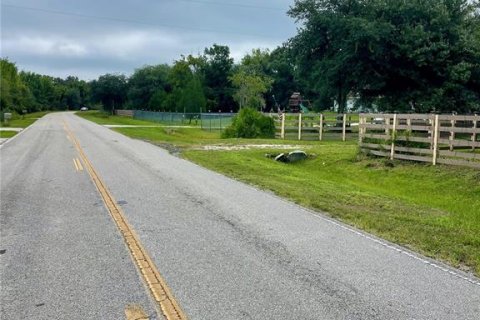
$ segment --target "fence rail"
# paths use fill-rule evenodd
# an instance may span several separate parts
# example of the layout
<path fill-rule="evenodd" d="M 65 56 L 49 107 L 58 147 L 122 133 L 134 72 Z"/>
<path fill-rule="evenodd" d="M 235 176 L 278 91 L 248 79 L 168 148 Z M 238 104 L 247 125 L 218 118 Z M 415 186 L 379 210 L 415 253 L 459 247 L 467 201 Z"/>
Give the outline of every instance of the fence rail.
<path fill-rule="evenodd" d="M 276 130 L 276 137 L 280 139 L 295 140 L 312 140 L 339 139 L 345 141 L 350 138 L 358 132 L 358 123 L 353 120 L 354 114 L 313 114 L 309 113 L 305 114 L 301 113 L 291 114 L 284 113 L 282 114 L 269 114 L 274 119 Z"/>
<path fill-rule="evenodd" d="M 444 164 L 465 166 L 480 168 L 480 115 L 446 115 L 424 114 L 360 114 L 359 121 L 359 144 L 361 149 L 368 153 L 392 159 L 399 159 L 432 163 L 434 166 L 438 163 Z"/>
<path fill-rule="evenodd" d="M 117 109 L 119 110 L 115 110 L 115 114 L 119 116 L 132 117 L 134 116 L 134 110 L 127 110 Z"/>

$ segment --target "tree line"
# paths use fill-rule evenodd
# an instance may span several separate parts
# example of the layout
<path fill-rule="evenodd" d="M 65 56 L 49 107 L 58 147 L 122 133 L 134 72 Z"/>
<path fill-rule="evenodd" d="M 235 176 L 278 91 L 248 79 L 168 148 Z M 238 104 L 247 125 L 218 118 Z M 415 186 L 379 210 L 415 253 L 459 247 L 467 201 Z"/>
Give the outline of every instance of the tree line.
<path fill-rule="evenodd" d="M 140 67 L 130 77 L 120 74 L 105 74 L 92 81 L 86 82 L 73 76 L 63 79 L 17 70 L 15 64 L 5 59 L 1 59 L 1 109 L 15 112 L 46 110 L 74 110 L 84 106 L 99 106 L 108 111 L 123 108 L 179 112 L 236 112 L 239 108 L 248 107 L 266 111 L 285 109 L 293 92 L 299 92 L 313 103 L 309 106 L 316 111 L 337 108 L 340 113 L 350 104 L 354 109 L 407 112 L 448 112 L 471 113 L 480 111 L 480 3 L 476 0 L 297 0 L 287 13 L 299 24 L 298 34 L 272 51 L 254 49 L 235 64 L 228 46 L 215 44 L 196 56 L 182 56 L 171 65 L 164 64 Z"/>
<path fill-rule="evenodd" d="M 64 79 L 23 71 L 19 72 L 15 64 L 7 59 L 0 59 L 0 86 L 1 90 L 0 97 L 0 107 L 3 112 L 15 112 L 19 114 L 39 111 L 52 110 L 75 110 L 87 105 L 91 102 L 90 88 L 90 84 L 76 77 L 70 76 Z"/>

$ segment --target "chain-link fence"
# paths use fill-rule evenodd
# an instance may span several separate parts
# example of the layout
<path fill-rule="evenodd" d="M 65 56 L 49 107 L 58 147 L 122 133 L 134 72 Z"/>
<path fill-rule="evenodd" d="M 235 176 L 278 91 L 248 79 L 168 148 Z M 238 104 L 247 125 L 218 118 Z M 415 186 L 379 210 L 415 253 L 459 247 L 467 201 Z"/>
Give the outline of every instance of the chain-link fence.
<path fill-rule="evenodd" d="M 231 124 L 233 117 L 237 114 L 231 113 L 185 113 L 163 112 L 153 112 L 149 111 L 135 110 L 133 113 L 133 118 L 143 120 L 152 121 L 167 125 L 192 126 L 199 126 L 204 130 L 214 131 L 217 130 L 223 130 Z"/>
<path fill-rule="evenodd" d="M 233 118 L 236 114 L 232 113 L 202 113 L 201 116 L 201 127 L 202 129 L 211 131 L 218 130 L 223 130 L 229 126 L 231 125 Z"/>
<path fill-rule="evenodd" d="M 135 119 L 152 121 L 164 124 L 170 125 L 193 126 L 197 126 L 201 125 L 201 113 L 184 113 L 162 112 L 153 112 L 149 111 L 135 110 L 133 116 Z"/>

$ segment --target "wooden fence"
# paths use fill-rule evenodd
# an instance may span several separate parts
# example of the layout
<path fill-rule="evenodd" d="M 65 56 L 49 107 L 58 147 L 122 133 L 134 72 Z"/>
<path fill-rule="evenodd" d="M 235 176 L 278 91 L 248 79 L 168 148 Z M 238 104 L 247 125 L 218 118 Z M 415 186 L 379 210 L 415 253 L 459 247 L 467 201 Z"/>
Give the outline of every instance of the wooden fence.
<path fill-rule="evenodd" d="M 480 116 L 420 114 L 360 114 L 359 121 L 359 142 L 361 149 L 370 154 L 395 159 L 428 162 L 434 165 L 438 163 L 443 164 L 467 166 L 480 168 Z"/>
<path fill-rule="evenodd" d="M 116 111 L 115 109 L 115 114 L 120 116 L 133 117 L 134 115 L 134 111 L 132 110 L 123 110 L 117 109 Z"/>
<path fill-rule="evenodd" d="M 284 113 L 282 114 L 269 114 L 274 119 L 276 130 L 276 137 L 280 139 L 295 140 L 311 140 L 340 139 L 344 141 L 358 131 L 358 122 L 354 122 L 357 115 L 345 114 L 305 114 L 301 113 L 291 114 Z"/>

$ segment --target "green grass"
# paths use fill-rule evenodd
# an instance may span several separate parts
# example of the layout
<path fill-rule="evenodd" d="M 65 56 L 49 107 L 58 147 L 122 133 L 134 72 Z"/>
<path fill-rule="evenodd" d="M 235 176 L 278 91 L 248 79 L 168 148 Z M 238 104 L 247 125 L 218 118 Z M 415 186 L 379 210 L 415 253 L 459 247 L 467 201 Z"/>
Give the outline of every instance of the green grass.
<path fill-rule="evenodd" d="M 46 113 L 47 115 L 48 111 L 41 111 L 43 112 L 38 112 L 27 114 L 22 116 L 16 115 L 13 119 L 9 120 L 7 124 L 3 123 L 0 123 L 0 127 L 24 128 L 26 128 L 27 127 L 36 121 L 37 119 L 43 117 Z"/>
<path fill-rule="evenodd" d="M 219 132 L 210 132 L 202 130 L 199 128 L 177 128 L 159 127 L 157 128 L 115 128 L 114 130 L 130 137 L 145 140 L 156 143 L 172 143 L 179 147 L 186 146 L 206 144 L 222 142 L 220 138 Z"/>
<path fill-rule="evenodd" d="M 19 132 L 13 131 L 0 131 L 0 138 L 10 138 L 16 135 Z"/>
<path fill-rule="evenodd" d="M 112 115 L 99 111 L 91 110 L 93 111 L 78 112 L 75 114 L 83 118 L 94 122 L 101 125 L 136 125 L 155 126 L 160 124 L 148 121 L 141 120 L 137 120 L 129 117 Z"/>
<path fill-rule="evenodd" d="M 232 139 L 220 139 L 219 132 L 203 131 L 197 128 L 160 128 L 118 128 L 114 130 L 131 137 L 150 141 L 182 152 L 183 157 L 210 169 L 271 191 L 306 207 L 322 211 L 335 218 L 386 239 L 463 269 L 480 275 L 480 171 L 468 168 L 443 166 L 433 166 L 410 162 L 396 162 L 359 156 L 356 141 L 343 142 L 333 141 L 316 142 L 298 141 Z M 246 144 L 286 144 L 305 145 L 307 152 L 316 154 L 315 158 L 296 164 L 277 163 L 265 157 L 266 153 L 282 152 L 278 150 L 206 151 L 196 150 L 197 145 L 231 145 Z"/>

